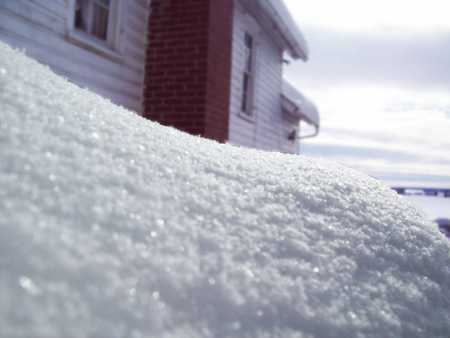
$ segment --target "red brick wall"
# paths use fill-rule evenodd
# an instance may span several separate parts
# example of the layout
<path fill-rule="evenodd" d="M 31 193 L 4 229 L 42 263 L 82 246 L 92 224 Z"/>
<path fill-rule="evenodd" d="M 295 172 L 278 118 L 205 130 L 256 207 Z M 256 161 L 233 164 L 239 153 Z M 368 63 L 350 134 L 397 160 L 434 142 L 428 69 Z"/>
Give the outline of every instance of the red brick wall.
<path fill-rule="evenodd" d="M 190 133 L 214 139 L 224 143 L 228 138 L 229 102 L 231 75 L 231 61 L 233 0 L 152 0 L 149 24 L 149 43 L 147 51 L 144 96 L 144 116 L 166 125 L 170 125 Z"/>

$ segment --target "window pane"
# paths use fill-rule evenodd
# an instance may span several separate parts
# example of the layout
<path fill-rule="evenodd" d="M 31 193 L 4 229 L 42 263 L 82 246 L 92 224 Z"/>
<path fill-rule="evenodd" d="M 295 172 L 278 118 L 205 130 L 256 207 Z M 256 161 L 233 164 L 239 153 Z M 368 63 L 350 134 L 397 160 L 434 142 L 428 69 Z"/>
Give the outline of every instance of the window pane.
<path fill-rule="evenodd" d="M 97 3 L 94 3 L 93 8 L 93 12 L 92 35 L 93 35 L 100 39 L 105 40 L 107 39 L 108 23 L 109 10 L 108 9 L 98 5 Z"/>
<path fill-rule="evenodd" d="M 245 32 L 244 41 L 244 53 L 245 61 L 243 75 L 241 110 L 243 112 L 250 116 L 252 112 L 253 81 L 254 46 L 254 42 L 253 37 L 249 34 Z"/>
<path fill-rule="evenodd" d="M 247 48 L 251 49 L 253 44 L 253 39 L 251 35 L 247 33 L 245 35 L 245 44 Z"/>
<path fill-rule="evenodd" d="M 242 94 L 241 111 L 244 112 L 248 112 L 248 106 L 247 108 L 248 102 L 248 96 L 250 80 L 248 73 L 244 73 L 243 80 L 243 89 Z"/>
<path fill-rule="evenodd" d="M 247 71 L 251 71 L 252 69 L 252 57 L 251 50 L 246 50 L 246 52 L 245 59 L 246 57 L 245 66 L 245 70 Z"/>
<path fill-rule="evenodd" d="M 89 5 L 89 1 L 87 0 L 77 0 L 75 4 L 75 20 L 74 24 L 77 29 L 87 32 L 88 30 L 88 19 Z"/>
<path fill-rule="evenodd" d="M 108 8 L 110 5 L 110 0 L 95 0 L 99 5 L 103 5 L 103 6 Z"/>
<path fill-rule="evenodd" d="M 251 71 L 252 70 L 253 56 L 253 40 L 252 36 L 247 33 L 245 35 L 245 68 L 247 71 Z"/>

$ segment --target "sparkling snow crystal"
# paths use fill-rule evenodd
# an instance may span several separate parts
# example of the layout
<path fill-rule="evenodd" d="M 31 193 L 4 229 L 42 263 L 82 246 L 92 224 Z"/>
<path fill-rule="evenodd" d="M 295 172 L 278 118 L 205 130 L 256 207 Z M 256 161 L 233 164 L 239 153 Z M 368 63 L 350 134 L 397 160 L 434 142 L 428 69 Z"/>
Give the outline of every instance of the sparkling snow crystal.
<path fill-rule="evenodd" d="M 293 337 L 450 337 L 450 244 L 435 227 L 383 185 L 359 173 L 330 163 L 313 161 L 302 157 L 237 148 L 194 137 L 146 120 L 64 80 L 45 67 L 0 43 L 0 337 L 78 338 L 85 337 L 105 338 Z"/>

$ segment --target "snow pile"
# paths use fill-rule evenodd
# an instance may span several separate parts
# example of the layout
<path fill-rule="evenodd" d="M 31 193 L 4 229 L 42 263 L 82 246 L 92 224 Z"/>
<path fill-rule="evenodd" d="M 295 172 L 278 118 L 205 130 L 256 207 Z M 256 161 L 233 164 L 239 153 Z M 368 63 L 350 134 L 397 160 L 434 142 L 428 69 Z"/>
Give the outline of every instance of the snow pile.
<path fill-rule="evenodd" d="M 294 156 L 242 149 L 197 138 L 143 119 L 51 73 L 47 68 L 0 43 L 0 337 L 106 337 L 183 337 L 447 337 L 450 330 L 450 244 L 432 224 L 423 220 L 412 207 L 403 204 L 396 194 L 375 181 L 354 171 L 331 164 Z"/>

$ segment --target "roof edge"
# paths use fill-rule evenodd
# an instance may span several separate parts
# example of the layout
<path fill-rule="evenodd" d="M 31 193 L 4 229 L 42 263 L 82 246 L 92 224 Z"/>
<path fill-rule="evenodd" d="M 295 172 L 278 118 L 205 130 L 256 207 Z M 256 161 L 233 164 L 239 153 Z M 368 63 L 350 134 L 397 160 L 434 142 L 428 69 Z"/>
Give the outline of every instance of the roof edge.
<path fill-rule="evenodd" d="M 292 58 L 297 59 L 302 59 L 303 61 L 307 61 L 309 57 L 309 48 L 303 34 L 291 15 L 283 0 L 260 0 L 263 10 L 273 19 L 279 31 L 286 41 L 288 51 Z"/>
<path fill-rule="evenodd" d="M 288 100 L 297 107 L 297 113 L 303 116 L 306 121 L 318 128 L 320 127 L 320 114 L 318 109 L 316 105 L 296 88 L 286 80 L 283 80 L 282 89 L 282 97 Z"/>

